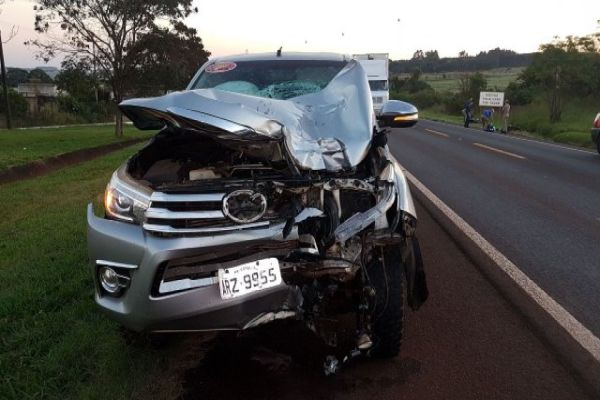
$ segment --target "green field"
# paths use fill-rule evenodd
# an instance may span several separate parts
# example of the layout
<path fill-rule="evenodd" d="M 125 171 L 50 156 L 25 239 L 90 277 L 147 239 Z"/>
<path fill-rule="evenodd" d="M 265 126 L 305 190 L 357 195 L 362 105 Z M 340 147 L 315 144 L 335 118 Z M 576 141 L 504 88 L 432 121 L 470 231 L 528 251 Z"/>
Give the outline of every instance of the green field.
<path fill-rule="evenodd" d="M 541 138 L 547 140 L 590 148 L 594 147 L 590 135 L 590 130 L 594 117 L 600 110 L 600 104 L 597 99 L 575 98 L 565 98 L 561 122 L 555 123 L 550 123 L 546 96 L 540 95 L 530 104 L 522 106 L 512 105 L 510 122 L 513 132 L 523 135 Z M 423 73 L 420 78 L 431 86 L 438 95 L 446 93 L 458 93 L 460 76 L 464 73 L 452 72 L 446 73 Z M 487 80 L 488 90 L 504 91 L 510 82 L 516 81 L 524 68 L 504 68 L 485 71 L 480 71 Z M 461 113 L 449 114 L 442 103 L 429 107 L 420 109 L 420 117 L 427 119 L 432 119 L 459 124 L 463 124 Z M 499 117 L 496 117 L 496 126 L 500 126 L 501 122 Z M 401 78 L 408 78 L 409 74 L 403 74 Z M 477 110 L 474 117 L 479 118 Z"/>
<path fill-rule="evenodd" d="M 465 74 L 461 72 L 447 72 L 445 73 L 423 73 L 420 78 L 422 80 L 426 82 L 437 92 L 446 92 L 457 93 L 459 90 L 459 83 L 460 77 Z M 488 86 L 491 90 L 497 89 L 500 90 L 504 90 L 511 82 L 516 81 L 523 70 L 523 68 L 501 68 L 481 72 L 487 80 Z M 409 78 L 411 74 L 400 74 L 400 78 Z"/>
<path fill-rule="evenodd" d="M 111 124 L 106 126 L 82 126 L 62 128 L 54 128 L 11 130 L 0 130 L 0 170 L 32 161 L 49 157 L 81 149 L 89 148 L 124 140 L 136 138 L 149 137 L 156 132 L 151 133 L 140 131 L 131 126 L 126 126 L 123 138 L 116 138 L 114 134 L 114 128 Z"/>
<path fill-rule="evenodd" d="M 535 137 L 562 143 L 591 148 L 596 147 L 591 139 L 590 130 L 593 119 L 600 109 L 600 104 L 597 105 L 589 99 L 574 99 L 565 104 L 562 121 L 554 124 L 550 124 L 548 108 L 542 99 L 525 106 L 512 106 L 510 124 L 513 128 L 513 132 L 521 135 Z M 463 125 L 463 118 L 461 114 L 450 115 L 444 111 L 442 106 L 437 106 L 419 111 L 421 118 L 436 120 Z M 500 117 L 495 117 L 496 127 L 501 125 Z M 481 125 L 472 123 L 473 128 Z"/>
<path fill-rule="evenodd" d="M 155 350 L 147 344 L 130 345 L 126 343 L 115 324 L 109 321 L 95 306 L 93 299 L 93 285 L 87 262 L 85 206 L 91 201 L 98 201 L 113 170 L 141 145 L 137 145 L 111 154 L 107 156 L 36 179 L 0 186 L 0 192 L 4 205 L 0 210 L 0 288 L 0 399 L 113 399 L 130 398 L 149 383 L 154 373 L 164 366 L 165 350 Z"/>

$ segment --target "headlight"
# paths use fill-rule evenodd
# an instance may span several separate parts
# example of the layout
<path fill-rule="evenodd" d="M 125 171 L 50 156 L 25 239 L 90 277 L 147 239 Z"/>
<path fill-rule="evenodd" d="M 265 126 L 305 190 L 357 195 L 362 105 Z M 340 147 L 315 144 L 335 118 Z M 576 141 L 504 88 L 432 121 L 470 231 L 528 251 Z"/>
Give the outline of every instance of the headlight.
<path fill-rule="evenodd" d="M 143 219 L 145 210 L 149 207 L 149 199 L 147 196 L 122 182 L 115 173 L 107 186 L 104 199 L 106 213 L 109 217 L 123 221 L 135 223 L 140 223 Z"/>
<path fill-rule="evenodd" d="M 100 283 L 104 290 L 111 294 L 117 293 L 120 289 L 119 278 L 116 272 L 112 268 L 108 267 L 101 267 L 98 273 Z"/>

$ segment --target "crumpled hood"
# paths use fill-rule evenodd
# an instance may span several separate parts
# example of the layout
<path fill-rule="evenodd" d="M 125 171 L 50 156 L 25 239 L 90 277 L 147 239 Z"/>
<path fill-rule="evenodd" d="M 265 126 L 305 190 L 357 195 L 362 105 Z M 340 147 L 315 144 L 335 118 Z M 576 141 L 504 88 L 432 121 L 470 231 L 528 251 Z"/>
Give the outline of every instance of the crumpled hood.
<path fill-rule="evenodd" d="M 207 134 L 220 141 L 237 142 L 241 140 L 258 141 L 283 141 L 285 148 L 299 169 L 338 171 L 356 166 L 363 160 L 369 149 L 375 123 L 368 82 L 363 68 L 355 61 L 350 61 L 324 89 L 319 92 L 282 100 L 259 97 L 213 89 L 201 89 L 172 93 L 161 97 L 125 100 L 119 106 L 124 113 L 140 129 L 159 129 L 168 124 L 194 129 Z"/>

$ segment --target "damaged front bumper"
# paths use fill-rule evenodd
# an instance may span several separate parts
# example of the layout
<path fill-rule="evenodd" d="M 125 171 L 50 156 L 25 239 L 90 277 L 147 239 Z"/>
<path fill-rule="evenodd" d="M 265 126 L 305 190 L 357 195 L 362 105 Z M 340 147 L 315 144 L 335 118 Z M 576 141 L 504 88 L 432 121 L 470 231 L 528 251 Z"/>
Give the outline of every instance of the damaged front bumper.
<path fill-rule="evenodd" d="M 282 237 L 282 226 L 236 232 L 220 235 L 189 237 L 160 237 L 145 233 L 140 226 L 106 219 L 95 216 L 90 203 L 87 213 L 89 254 L 96 285 L 95 302 L 115 320 L 127 328 L 137 331 L 177 331 L 232 330 L 242 329 L 270 319 L 294 316 L 301 304 L 302 298 L 295 287 L 284 284 L 239 298 L 228 300 L 221 299 L 217 280 L 205 279 L 200 287 L 190 288 L 163 294 L 158 291 L 165 265 L 174 260 L 188 260 L 200 255 L 209 255 L 215 259 L 226 259 L 228 255 L 238 254 L 240 247 L 247 243 L 259 249 L 261 244 L 274 247 L 273 244 L 297 241 L 297 235 L 293 232 L 285 241 Z M 98 280 L 98 268 L 106 265 L 111 266 L 121 274 L 128 276 L 127 285 L 118 298 L 103 293 Z"/>
<path fill-rule="evenodd" d="M 100 307 L 123 326 L 136 331 L 174 331 L 237 330 L 244 329 L 277 319 L 303 316 L 303 297 L 299 284 L 289 276 L 305 272 L 304 278 L 313 279 L 320 273 L 328 273 L 342 282 L 357 271 L 342 262 L 330 260 L 321 271 L 311 270 L 308 263 L 290 255 L 318 256 L 319 252 L 313 236 L 299 232 L 299 227 L 307 219 L 320 217 L 321 210 L 306 208 L 295 217 L 291 226 L 289 221 L 273 221 L 264 226 L 233 230 L 208 232 L 202 230 L 193 232 L 181 231 L 177 234 L 149 229 L 146 223 L 141 225 L 97 217 L 89 204 L 87 212 L 89 257 L 96 287 L 95 300 Z M 404 234 L 402 215 L 408 215 L 413 222 L 416 216 L 410 192 L 403 173 L 392 160 L 379 177 L 378 199 L 371 208 L 350 216 L 335 229 L 335 241 L 349 250 L 345 255 L 350 257 L 354 236 L 370 226 L 374 226 L 372 241 L 399 238 Z M 218 270 L 272 257 L 279 259 L 283 282 L 277 286 L 232 299 L 222 299 L 217 278 Z M 116 296 L 105 292 L 99 281 L 99 269 L 107 266 L 115 270 L 119 277 L 122 288 Z M 336 191 L 346 180 L 331 180 L 325 184 L 328 190 Z M 356 189 L 369 191 L 374 189 L 367 184 L 355 181 Z M 155 193 L 153 199 L 166 200 Z"/>

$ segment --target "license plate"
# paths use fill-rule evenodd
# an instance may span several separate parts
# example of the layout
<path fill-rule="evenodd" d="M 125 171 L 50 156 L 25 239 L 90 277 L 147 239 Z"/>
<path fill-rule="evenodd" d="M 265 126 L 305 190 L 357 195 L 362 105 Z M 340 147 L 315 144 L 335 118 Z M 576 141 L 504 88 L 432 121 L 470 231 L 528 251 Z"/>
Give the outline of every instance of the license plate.
<path fill-rule="evenodd" d="M 242 296 L 279 285 L 282 281 L 278 260 L 275 258 L 269 258 L 243 264 L 235 267 L 218 270 L 218 276 L 221 298 L 224 299 L 230 299 Z"/>

